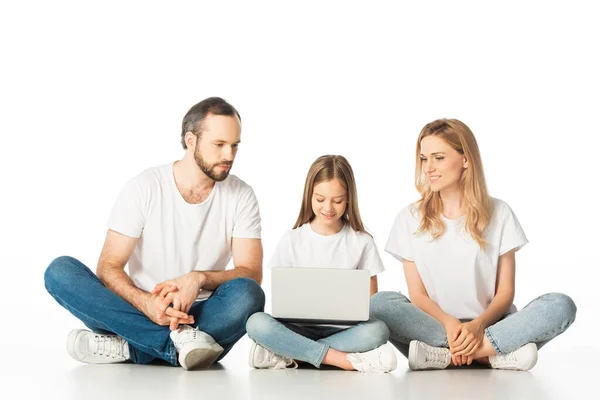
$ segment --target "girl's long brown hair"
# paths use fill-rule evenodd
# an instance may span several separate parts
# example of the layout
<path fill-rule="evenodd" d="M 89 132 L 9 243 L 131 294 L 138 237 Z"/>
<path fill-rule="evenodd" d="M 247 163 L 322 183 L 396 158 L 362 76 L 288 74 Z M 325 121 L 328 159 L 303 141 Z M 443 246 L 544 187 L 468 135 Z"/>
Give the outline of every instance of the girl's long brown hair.
<path fill-rule="evenodd" d="M 469 127 L 457 119 L 439 119 L 425 125 L 417 139 L 416 154 L 415 185 L 422 198 L 416 204 L 421 217 L 421 222 L 417 233 L 428 232 L 435 240 L 445 233 L 445 226 L 441 218 L 443 211 L 443 205 L 439 192 L 433 192 L 422 170 L 421 151 L 421 141 L 428 136 L 435 136 L 442 139 L 455 150 L 465 157 L 469 166 L 464 170 L 459 182 L 462 189 L 463 200 L 466 205 L 465 229 L 482 249 L 486 248 L 487 242 L 484 235 L 484 231 L 490 222 L 493 211 L 493 203 L 488 193 L 480 154 L 476 139 Z"/>
<path fill-rule="evenodd" d="M 318 158 L 311 166 L 308 172 L 305 184 L 301 208 L 298 218 L 294 226 L 294 229 L 299 227 L 313 220 L 315 215 L 312 209 L 312 199 L 314 187 L 321 182 L 338 179 L 347 192 L 347 204 L 346 211 L 342 217 L 342 221 L 349 224 L 355 231 L 360 232 L 368 233 L 364 227 L 360 214 L 358 204 L 358 199 L 354 175 L 351 166 L 344 156 L 336 155 L 325 155 Z"/>

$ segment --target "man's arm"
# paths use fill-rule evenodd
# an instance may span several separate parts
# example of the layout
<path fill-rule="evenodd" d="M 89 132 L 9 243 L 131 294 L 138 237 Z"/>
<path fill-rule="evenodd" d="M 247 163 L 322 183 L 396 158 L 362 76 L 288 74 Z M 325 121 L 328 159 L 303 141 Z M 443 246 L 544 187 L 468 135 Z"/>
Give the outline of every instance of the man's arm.
<path fill-rule="evenodd" d="M 263 253 L 262 242 L 260 239 L 246 238 L 232 238 L 232 255 L 234 266 L 234 270 L 218 271 L 202 271 L 197 273 L 204 275 L 205 279 L 202 285 L 202 289 L 214 290 L 223 283 L 233 279 L 244 277 L 253 279 L 260 285 L 262 281 L 262 269 Z"/>
<path fill-rule="evenodd" d="M 112 230 L 108 230 L 103 248 L 98 263 L 96 273 L 101 282 L 110 290 L 118 295 L 147 316 L 154 322 L 160 325 L 168 325 L 171 321 L 168 316 L 176 318 L 180 318 L 186 321 L 192 320 L 188 315 L 172 308 L 167 309 L 167 316 L 162 315 L 160 306 L 161 300 L 157 296 L 137 288 L 124 270 L 124 268 L 128 261 L 137 243 L 138 239 L 124 235 Z M 163 308 L 162 312 L 166 312 Z"/>
<path fill-rule="evenodd" d="M 139 239 L 124 235 L 112 230 L 108 230 L 102 251 L 98 261 L 96 273 L 98 277 L 105 286 L 131 304 L 140 311 L 144 311 L 144 306 L 150 294 L 136 287 L 124 269 Z"/>

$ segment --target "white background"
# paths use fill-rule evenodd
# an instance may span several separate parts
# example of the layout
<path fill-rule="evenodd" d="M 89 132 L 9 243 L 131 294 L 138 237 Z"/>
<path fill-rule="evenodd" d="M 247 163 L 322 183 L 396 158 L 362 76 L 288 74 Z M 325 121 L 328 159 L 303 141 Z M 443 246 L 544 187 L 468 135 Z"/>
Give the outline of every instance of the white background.
<path fill-rule="evenodd" d="M 457 118 L 469 125 L 478 139 L 491 195 L 509 202 L 531 242 L 517 254 L 517 305 L 521 307 L 543 292 L 558 291 L 570 294 L 578 305 L 577 322 L 553 346 L 566 349 L 576 345 L 598 347 L 593 335 L 598 325 L 598 180 L 600 63 L 598 56 L 599 27 L 594 2 L 537 2 L 507 1 L 493 5 L 475 1 L 432 2 L 326 1 L 281 2 L 23 1 L 0 4 L 0 165 L 2 193 L 0 197 L 2 302 L 8 314 L 2 318 L 2 341 L 14 357 L 49 348 L 60 362 L 67 362 L 64 341 L 68 330 L 81 325 L 45 292 L 42 274 L 52 258 L 71 254 L 94 269 L 103 242 L 109 210 L 126 180 L 146 168 L 181 158 L 180 127 L 184 113 L 194 104 L 209 96 L 223 96 L 240 111 L 243 124 L 242 143 L 232 172 L 253 186 L 261 205 L 266 265 L 280 236 L 294 225 L 299 209 L 305 175 L 313 159 L 324 154 L 344 154 L 355 168 L 362 218 L 378 244 L 387 271 L 380 275 L 381 290 L 406 290 L 400 264 L 382 251 L 395 215 L 402 207 L 418 198 L 413 184 L 416 137 L 424 124 L 440 117 Z M 44 331 L 43 343 L 36 339 L 23 349 L 17 345 L 33 337 L 30 326 Z M 267 273 L 264 290 L 269 293 Z"/>

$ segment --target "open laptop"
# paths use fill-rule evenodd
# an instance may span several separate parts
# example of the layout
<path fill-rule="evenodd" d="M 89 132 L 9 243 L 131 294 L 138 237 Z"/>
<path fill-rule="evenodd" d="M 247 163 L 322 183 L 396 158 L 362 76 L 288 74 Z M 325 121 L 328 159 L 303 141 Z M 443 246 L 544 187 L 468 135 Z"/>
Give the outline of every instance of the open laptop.
<path fill-rule="evenodd" d="M 305 324 L 352 325 L 369 320 L 370 286 L 370 272 L 365 270 L 326 269 L 317 268 L 272 268 L 272 316 L 281 321 Z"/>

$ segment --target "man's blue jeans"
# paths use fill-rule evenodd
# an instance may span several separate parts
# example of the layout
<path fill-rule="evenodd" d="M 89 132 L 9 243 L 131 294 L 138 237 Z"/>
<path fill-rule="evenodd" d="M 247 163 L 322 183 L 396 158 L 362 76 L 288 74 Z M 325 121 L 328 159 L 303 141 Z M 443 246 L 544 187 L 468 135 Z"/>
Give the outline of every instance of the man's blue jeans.
<path fill-rule="evenodd" d="M 50 264 L 44 275 L 46 288 L 56 301 L 84 323 L 87 327 L 96 332 L 109 332 L 121 336 L 128 342 L 131 360 L 136 363 L 146 364 L 158 358 L 177 366 L 178 362 L 176 350 L 170 336 L 169 326 L 159 326 L 122 298 L 104 286 L 94 273 L 82 263 L 72 257 L 64 256 L 56 259 Z M 238 278 L 221 284 L 207 300 L 194 303 L 188 313 L 194 317 L 194 325 L 214 338 L 225 349 L 219 359 L 223 358 L 233 346 L 246 332 L 245 328 L 247 320 L 251 315 L 264 309 L 265 296 L 261 288 L 255 281 L 245 278 Z"/>

